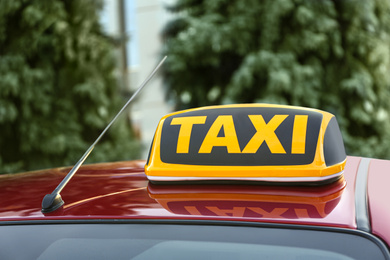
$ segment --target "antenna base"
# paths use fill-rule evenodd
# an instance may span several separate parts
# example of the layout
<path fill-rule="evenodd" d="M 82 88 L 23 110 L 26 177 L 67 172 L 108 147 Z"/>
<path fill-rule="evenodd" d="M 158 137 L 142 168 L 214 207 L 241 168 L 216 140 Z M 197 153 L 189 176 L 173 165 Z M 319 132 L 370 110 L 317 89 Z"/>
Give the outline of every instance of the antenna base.
<path fill-rule="evenodd" d="M 64 203 L 64 202 L 62 199 L 60 194 L 47 194 L 42 201 L 42 207 L 41 212 L 44 213 L 49 213 L 54 211 L 61 207 Z"/>

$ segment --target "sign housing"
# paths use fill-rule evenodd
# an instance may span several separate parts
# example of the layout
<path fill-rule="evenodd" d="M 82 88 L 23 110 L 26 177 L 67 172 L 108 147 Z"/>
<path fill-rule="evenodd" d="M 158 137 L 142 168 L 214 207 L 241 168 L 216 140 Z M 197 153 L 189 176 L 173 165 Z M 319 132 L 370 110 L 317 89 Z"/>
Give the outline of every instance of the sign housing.
<path fill-rule="evenodd" d="M 336 119 L 332 114 L 318 110 L 298 107 L 263 104 L 246 104 L 244 105 L 232 105 L 205 107 L 176 112 L 163 117 L 158 125 L 151 149 L 149 158 L 145 168 L 146 173 L 150 181 L 225 180 L 288 182 L 294 181 L 303 182 L 322 181 L 340 177 L 345 165 L 346 156 L 340 131 Z"/>

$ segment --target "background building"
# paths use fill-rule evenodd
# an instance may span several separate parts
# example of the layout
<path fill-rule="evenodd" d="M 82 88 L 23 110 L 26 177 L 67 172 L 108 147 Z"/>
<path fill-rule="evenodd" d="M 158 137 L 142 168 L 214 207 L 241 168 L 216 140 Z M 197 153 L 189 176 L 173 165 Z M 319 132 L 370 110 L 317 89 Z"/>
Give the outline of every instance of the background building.
<path fill-rule="evenodd" d="M 118 77 L 122 82 L 125 89 L 132 91 L 136 90 L 149 74 L 161 58 L 161 50 L 162 42 L 160 33 L 164 25 L 169 19 L 170 15 L 164 7 L 175 1 L 173 0 L 114 0 L 104 0 L 105 5 L 102 14 L 102 23 L 108 33 L 118 39 L 128 38 L 125 48 L 118 48 Z M 143 151 L 140 158 L 146 158 L 157 124 L 162 116 L 172 111 L 172 106 L 165 102 L 165 94 L 163 88 L 162 79 L 160 75 L 156 75 L 131 106 L 130 113 L 131 119 L 143 146 Z"/>

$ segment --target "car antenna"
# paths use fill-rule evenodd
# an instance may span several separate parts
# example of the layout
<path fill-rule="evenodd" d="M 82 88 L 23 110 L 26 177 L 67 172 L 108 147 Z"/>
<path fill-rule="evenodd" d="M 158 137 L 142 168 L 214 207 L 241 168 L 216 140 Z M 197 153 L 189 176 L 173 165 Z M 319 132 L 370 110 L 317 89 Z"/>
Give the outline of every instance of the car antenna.
<path fill-rule="evenodd" d="M 113 123 L 137 95 L 156 73 L 163 63 L 166 60 L 167 56 L 165 56 L 140 86 L 134 93 L 122 108 L 116 115 L 112 120 L 106 127 L 99 136 L 79 160 L 73 167 L 61 182 L 53 191 L 52 193 L 45 195 L 42 201 L 42 210 L 41 208 L 42 213 L 49 213 L 54 211 L 61 207 L 64 203 L 61 197 L 60 193 L 69 181 L 84 162 L 89 155 L 91 153 L 95 146 L 110 127 Z"/>

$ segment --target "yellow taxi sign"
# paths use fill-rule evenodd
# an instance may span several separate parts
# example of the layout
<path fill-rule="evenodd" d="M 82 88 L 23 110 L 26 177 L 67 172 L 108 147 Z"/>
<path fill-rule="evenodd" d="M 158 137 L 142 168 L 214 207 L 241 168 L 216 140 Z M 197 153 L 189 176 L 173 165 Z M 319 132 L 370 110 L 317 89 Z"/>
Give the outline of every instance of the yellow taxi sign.
<path fill-rule="evenodd" d="M 307 182 L 324 181 L 340 177 L 344 168 L 346 156 L 341 135 L 336 119 L 332 114 L 319 110 L 289 106 L 262 104 L 247 104 L 243 105 L 232 105 L 205 107 L 176 112 L 163 117 L 158 125 L 151 149 L 149 159 L 144 169 L 150 181 L 181 181 L 234 180 L 238 181 Z"/>

